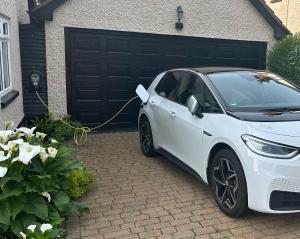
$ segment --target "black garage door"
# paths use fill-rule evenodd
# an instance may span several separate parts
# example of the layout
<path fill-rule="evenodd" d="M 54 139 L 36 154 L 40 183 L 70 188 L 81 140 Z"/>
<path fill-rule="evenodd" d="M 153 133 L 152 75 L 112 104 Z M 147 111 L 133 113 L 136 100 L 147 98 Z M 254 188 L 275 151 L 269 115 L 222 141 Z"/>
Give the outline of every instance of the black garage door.
<path fill-rule="evenodd" d="M 214 39 L 134 33 L 66 28 L 67 85 L 68 105 L 68 112 L 75 119 L 89 125 L 105 121 L 135 94 L 135 89 L 139 83 L 147 87 L 158 73 L 168 69 L 180 67 L 215 66 L 233 66 L 265 69 L 266 43 L 258 42 L 238 41 Z M 137 101 L 131 105 L 108 126 L 111 127 L 130 127 L 135 126 L 137 122 L 138 103 Z"/>

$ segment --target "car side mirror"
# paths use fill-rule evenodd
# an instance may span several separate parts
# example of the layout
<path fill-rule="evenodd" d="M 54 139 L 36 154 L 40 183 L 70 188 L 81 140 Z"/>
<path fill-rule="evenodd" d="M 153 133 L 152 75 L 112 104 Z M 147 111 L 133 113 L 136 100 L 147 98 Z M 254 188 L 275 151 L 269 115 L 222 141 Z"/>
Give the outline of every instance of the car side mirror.
<path fill-rule="evenodd" d="M 150 96 L 146 89 L 141 85 L 138 85 L 137 89 L 136 87 L 136 93 L 140 99 L 141 99 L 144 104 L 148 102 Z"/>
<path fill-rule="evenodd" d="M 200 118 L 203 118 L 203 115 L 201 111 L 202 111 L 202 108 L 200 104 L 194 95 L 192 95 L 188 98 L 187 103 L 187 107 L 191 114 L 194 115 L 195 115 Z"/>

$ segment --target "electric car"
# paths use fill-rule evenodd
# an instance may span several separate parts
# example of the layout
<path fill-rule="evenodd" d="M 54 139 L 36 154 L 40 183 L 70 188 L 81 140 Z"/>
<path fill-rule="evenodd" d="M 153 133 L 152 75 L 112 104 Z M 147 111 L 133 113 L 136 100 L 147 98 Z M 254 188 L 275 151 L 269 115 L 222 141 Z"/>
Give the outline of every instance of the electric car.
<path fill-rule="evenodd" d="M 180 69 L 166 71 L 158 75 L 147 90 L 140 84 L 136 91 L 142 101 L 138 120 L 140 136 L 141 149 L 144 155 L 151 157 L 158 153 L 172 160 L 195 176 L 211 186 L 217 204 L 224 213 L 232 217 L 239 217 L 245 215 L 250 209 L 266 213 L 291 213 L 300 212 L 300 90 L 297 86 L 282 78 L 272 73 L 264 71 L 239 68 L 217 67 L 206 68 Z"/>

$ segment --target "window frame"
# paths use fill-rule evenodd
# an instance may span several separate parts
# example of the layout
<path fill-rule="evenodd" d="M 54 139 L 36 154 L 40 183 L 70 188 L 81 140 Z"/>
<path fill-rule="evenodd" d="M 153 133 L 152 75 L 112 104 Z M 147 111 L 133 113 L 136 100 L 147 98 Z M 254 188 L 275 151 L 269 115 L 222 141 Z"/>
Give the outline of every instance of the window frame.
<path fill-rule="evenodd" d="M 202 112 L 205 114 L 224 114 L 225 112 L 223 106 L 218 99 L 211 88 L 210 85 L 205 82 L 204 77 L 203 77 L 198 73 L 191 70 L 179 69 L 175 70 L 173 70 L 167 71 L 160 81 L 157 84 L 154 90 L 157 95 L 165 99 L 184 107 L 187 108 L 187 106 L 176 101 L 172 100 L 169 99 L 169 98 L 161 96 L 157 91 L 157 89 L 160 83 L 168 73 L 176 72 L 180 72 L 182 74 L 186 72 L 193 74 L 202 81 L 202 82 L 207 89 L 211 94 L 218 105 L 220 109 L 220 112 Z M 176 88 L 175 94 L 177 95 L 178 91 L 179 88 L 182 83 L 182 79 L 180 76 L 180 80 L 179 83 Z"/>
<path fill-rule="evenodd" d="M 11 41 L 10 34 L 10 23 L 9 18 L 6 17 L 2 15 L 0 15 L 0 53 L 1 59 L 0 63 L 1 71 L 0 80 L 4 87 L 5 84 L 4 79 L 4 65 L 3 42 L 7 42 L 8 54 L 7 59 L 8 57 L 8 71 L 9 77 L 8 81 L 10 86 L 0 91 L 0 98 L 7 94 L 8 93 L 12 90 L 12 73 L 11 56 L 10 39 Z M 6 36 L 3 32 L 3 28 L 4 24 L 7 24 L 7 34 Z"/>

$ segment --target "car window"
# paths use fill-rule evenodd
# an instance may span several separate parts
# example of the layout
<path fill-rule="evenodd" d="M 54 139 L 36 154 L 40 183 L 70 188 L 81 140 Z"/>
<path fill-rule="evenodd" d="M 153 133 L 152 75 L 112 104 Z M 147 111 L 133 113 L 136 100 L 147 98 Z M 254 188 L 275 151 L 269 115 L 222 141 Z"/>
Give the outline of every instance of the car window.
<path fill-rule="evenodd" d="M 202 112 L 205 113 L 217 113 L 222 112 L 220 107 L 219 106 L 219 105 L 212 94 L 209 89 L 203 81 L 198 75 L 191 72 L 182 72 L 181 79 L 181 83 L 177 90 L 175 102 L 187 106 L 187 102 L 188 98 L 192 95 L 194 95 L 202 107 Z"/>
<path fill-rule="evenodd" d="M 229 111 L 236 112 L 254 112 L 265 111 L 270 109 L 291 108 L 300 108 L 300 88 L 297 87 L 291 84 L 286 80 L 271 73 L 264 72 L 238 71 L 236 72 L 231 72 L 215 73 L 208 75 L 212 83 L 221 97 Z"/>
<path fill-rule="evenodd" d="M 181 73 L 178 71 L 174 71 L 172 72 L 167 72 L 165 76 L 162 79 L 157 86 L 155 90 L 157 93 L 159 95 L 170 100 L 174 101 L 176 96 L 176 91 L 178 87 L 180 81 L 180 77 Z"/>

